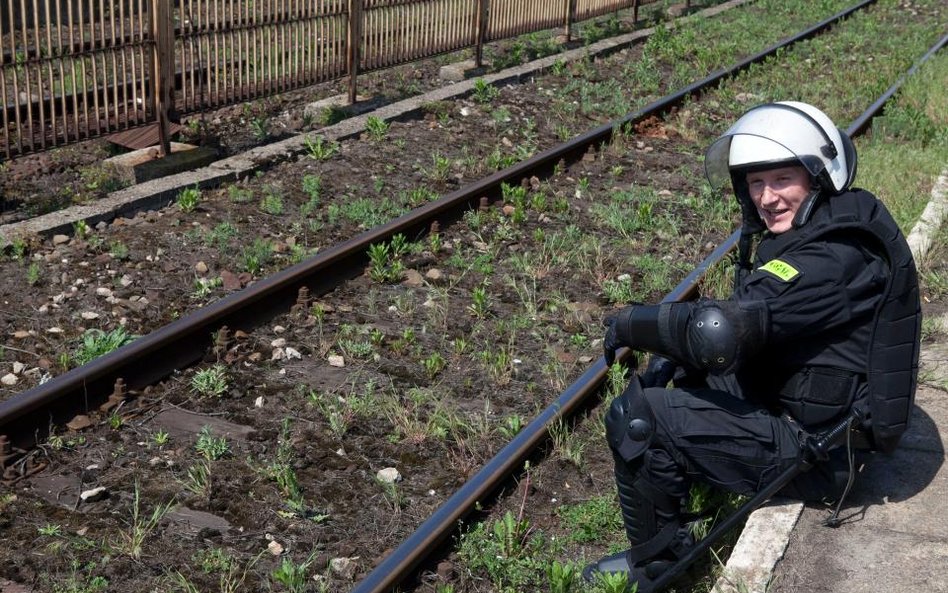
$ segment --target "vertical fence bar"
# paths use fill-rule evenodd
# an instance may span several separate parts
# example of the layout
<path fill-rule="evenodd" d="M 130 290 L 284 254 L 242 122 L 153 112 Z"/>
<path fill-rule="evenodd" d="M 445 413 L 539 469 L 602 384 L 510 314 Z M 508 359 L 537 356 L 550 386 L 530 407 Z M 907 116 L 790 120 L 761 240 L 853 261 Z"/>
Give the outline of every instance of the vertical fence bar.
<path fill-rule="evenodd" d="M 349 104 L 354 104 L 357 99 L 357 79 L 360 63 L 362 40 L 363 0 L 349 0 L 349 15 L 347 41 L 347 64 L 349 76 L 349 81 L 348 98 Z"/>
<path fill-rule="evenodd" d="M 564 37 L 567 42 L 571 41 L 572 31 L 572 26 L 575 15 L 575 0 L 563 0 L 564 4 Z"/>
<path fill-rule="evenodd" d="M 161 156 L 166 156 L 171 153 L 170 142 L 170 119 L 174 98 L 174 28 L 172 18 L 173 14 L 171 4 L 168 0 L 152 0 L 152 32 L 155 46 L 153 78 L 154 106 L 158 121 L 159 141 L 159 148 Z"/>
<path fill-rule="evenodd" d="M 483 50 L 487 29 L 489 4 L 489 0 L 478 0 L 477 12 L 475 16 L 475 66 L 480 69 L 483 65 Z"/>
<path fill-rule="evenodd" d="M 633 25 L 636 25 L 638 23 L 639 5 L 640 4 L 639 0 L 633 0 Z"/>

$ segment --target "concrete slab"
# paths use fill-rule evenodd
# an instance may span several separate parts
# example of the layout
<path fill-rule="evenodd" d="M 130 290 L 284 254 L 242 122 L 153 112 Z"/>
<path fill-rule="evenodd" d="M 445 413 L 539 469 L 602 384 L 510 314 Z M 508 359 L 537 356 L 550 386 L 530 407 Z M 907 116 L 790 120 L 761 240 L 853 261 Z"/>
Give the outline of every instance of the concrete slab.
<path fill-rule="evenodd" d="M 486 62 L 479 68 L 473 59 L 442 66 L 439 71 L 439 78 L 446 81 L 455 82 L 459 82 L 469 78 L 483 75 L 489 66 Z"/>
<path fill-rule="evenodd" d="M 206 166 L 215 161 L 219 155 L 215 149 L 208 147 L 200 147 L 183 143 L 171 142 L 171 154 L 161 157 L 157 146 L 136 150 L 104 160 L 104 162 L 113 166 L 121 173 L 121 179 L 130 185 Z"/>

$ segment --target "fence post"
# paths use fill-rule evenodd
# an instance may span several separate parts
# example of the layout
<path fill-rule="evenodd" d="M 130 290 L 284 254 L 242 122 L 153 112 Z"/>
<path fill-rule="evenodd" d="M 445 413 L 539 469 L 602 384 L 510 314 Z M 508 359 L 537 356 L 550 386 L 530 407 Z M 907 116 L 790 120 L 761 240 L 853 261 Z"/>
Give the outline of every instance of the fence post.
<path fill-rule="evenodd" d="M 564 0 L 565 6 L 565 22 L 564 26 L 565 30 L 564 32 L 565 40 L 567 43 L 571 41 L 572 25 L 575 21 L 576 7 L 576 0 Z"/>
<path fill-rule="evenodd" d="M 477 11 L 475 22 L 476 31 L 475 34 L 475 67 L 480 69 L 483 65 L 483 48 L 486 36 L 488 21 L 488 0 L 478 0 Z"/>
<path fill-rule="evenodd" d="M 634 0 L 633 3 L 633 25 L 637 24 L 638 22 L 639 4 L 639 0 Z"/>
<path fill-rule="evenodd" d="M 151 0 L 151 31 L 155 44 L 155 49 L 152 79 L 153 83 L 154 103 L 157 118 L 159 137 L 159 149 L 161 156 L 166 156 L 171 153 L 170 140 L 170 119 L 174 104 L 174 40 L 173 9 L 169 0 Z"/>
<path fill-rule="evenodd" d="M 359 70 L 360 62 L 362 39 L 363 7 L 363 0 L 349 0 L 348 44 L 347 51 L 347 64 L 350 78 L 349 85 L 349 104 L 354 104 L 357 99 L 357 78 Z"/>

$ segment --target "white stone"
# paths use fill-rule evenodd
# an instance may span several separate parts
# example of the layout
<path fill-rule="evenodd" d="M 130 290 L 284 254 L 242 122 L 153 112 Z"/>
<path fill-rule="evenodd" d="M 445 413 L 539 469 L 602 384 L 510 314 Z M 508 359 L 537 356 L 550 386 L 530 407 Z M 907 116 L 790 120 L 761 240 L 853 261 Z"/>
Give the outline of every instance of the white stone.
<path fill-rule="evenodd" d="M 54 326 L 47 329 L 47 333 L 56 334 L 60 334 L 64 332 L 64 330 L 58 326 Z"/>
<path fill-rule="evenodd" d="M 106 297 L 110 297 L 113 295 L 113 291 L 106 287 L 97 287 L 96 292 L 97 296 Z"/>
<path fill-rule="evenodd" d="M 337 367 L 344 367 L 345 365 L 343 356 L 337 355 L 330 355 L 327 360 L 330 366 Z"/>
<path fill-rule="evenodd" d="M 274 339 L 271 343 L 271 347 L 276 348 L 283 348 L 286 344 L 286 339 L 282 338 L 276 338 L 278 339 Z"/>
<path fill-rule="evenodd" d="M 276 325 L 273 329 L 274 333 L 280 334 L 281 333 L 285 332 L 285 327 L 280 325 Z"/>
<path fill-rule="evenodd" d="M 285 349 L 286 359 L 301 359 L 302 357 L 301 353 L 295 349 L 291 347 L 286 347 Z"/>
<path fill-rule="evenodd" d="M 81 313 L 81 318 L 85 320 L 93 320 L 99 318 L 99 314 L 95 312 L 89 311 L 85 311 Z"/>
<path fill-rule="evenodd" d="M 389 467 L 378 471 L 376 477 L 380 482 L 392 484 L 402 481 L 402 476 L 395 467 Z"/>
<path fill-rule="evenodd" d="M 283 546 L 274 540 L 269 543 L 267 547 L 269 552 L 274 556 L 278 556 L 282 554 L 284 549 Z"/>
<path fill-rule="evenodd" d="M 207 273 L 209 269 L 206 263 L 202 261 L 199 261 L 195 266 L 195 271 L 200 274 L 205 274 Z"/>
<path fill-rule="evenodd" d="M 350 579 L 354 574 L 356 566 L 352 558 L 341 557 L 339 558 L 330 559 L 330 567 L 332 572 L 345 579 Z"/>
<path fill-rule="evenodd" d="M 18 361 L 14 361 L 12 365 L 13 374 L 14 373 L 18 375 L 22 373 L 27 366 L 23 363 Z"/>
<path fill-rule="evenodd" d="M 85 491 L 80 494 L 80 499 L 84 502 L 95 502 L 104 498 L 107 496 L 107 491 L 106 487 L 102 486 Z"/>
<path fill-rule="evenodd" d="M 272 350 L 271 359 L 269 360 L 283 360 L 286 356 L 286 351 L 282 348 L 275 348 Z"/>
<path fill-rule="evenodd" d="M 53 245 L 61 245 L 69 242 L 70 238 L 68 235 L 60 234 L 55 234 L 52 239 Z"/>
<path fill-rule="evenodd" d="M 130 286 L 133 282 L 132 278 L 127 274 L 124 274 L 119 280 L 120 285 L 124 288 Z"/>
<path fill-rule="evenodd" d="M 258 396 L 255 400 L 253 405 L 257 408 L 261 408 L 263 407 L 265 402 L 265 398 L 262 396 Z"/>
<path fill-rule="evenodd" d="M 9 373 L 0 378 L 0 383 L 7 386 L 12 386 L 18 383 L 19 379 L 14 373 Z"/>

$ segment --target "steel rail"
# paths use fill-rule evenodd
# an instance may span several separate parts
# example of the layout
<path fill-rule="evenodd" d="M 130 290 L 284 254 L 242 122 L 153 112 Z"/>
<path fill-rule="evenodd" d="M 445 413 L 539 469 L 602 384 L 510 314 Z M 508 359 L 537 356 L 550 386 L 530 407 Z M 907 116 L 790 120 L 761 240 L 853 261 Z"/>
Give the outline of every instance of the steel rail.
<path fill-rule="evenodd" d="M 609 141 L 613 134 L 628 125 L 665 112 L 690 97 L 800 41 L 810 38 L 877 0 L 865 0 L 797 34 L 727 68 L 721 69 L 616 121 L 602 125 L 568 142 L 551 148 L 529 159 L 470 184 L 394 220 L 337 245 L 314 257 L 273 275 L 171 323 L 108 354 L 0 403 L 0 436 L 6 436 L 12 445 L 26 450 L 45 439 L 51 426 L 66 422 L 77 413 L 92 410 L 105 401 L 120 378 L 130 390 L 141 389 L 202 358 L 211 346 L 213 334 L 223 327 L 248 330 L 289 310 L 304 286 L 314 295 L 323 294 L 358 273 L 368 260 L 366 252 L 370 245 L 390 240 L 397 233 L 413 238 L 423 236 L 435 221 L 441 224 L 459 219 L 465 210 L 478 206 L 483 199 L 496 200 L 501 197 L 501 183 L 519 183 L 524 177 L 549 175 L 559 161 L 575 161 L 592 148 Z"/>

